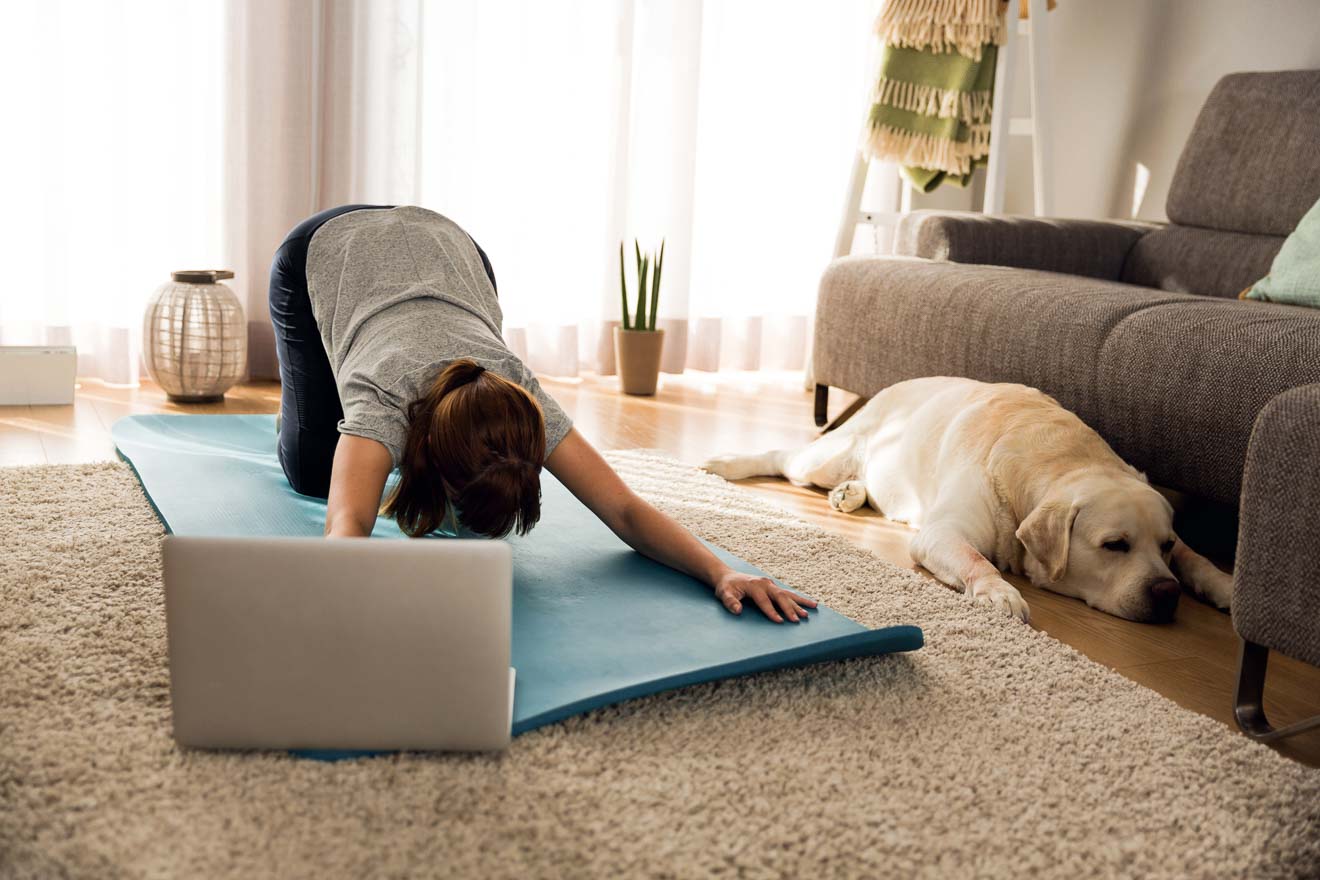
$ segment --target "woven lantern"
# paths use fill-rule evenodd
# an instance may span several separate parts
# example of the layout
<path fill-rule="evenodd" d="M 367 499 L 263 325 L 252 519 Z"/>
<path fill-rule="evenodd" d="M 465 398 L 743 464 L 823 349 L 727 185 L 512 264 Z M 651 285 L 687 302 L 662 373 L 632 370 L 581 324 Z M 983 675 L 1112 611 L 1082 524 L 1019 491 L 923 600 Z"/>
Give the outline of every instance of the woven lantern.
<path fill-rule="evenodd" d="M 233 272 L 226 270 L 173 271 L 171 281 L 157 289 L 146 308 L 143 327 L 143 358 L 149 374 L 165 391 L 171 400 L 181 402 L 218 401 L 245 374 L 247 353 L 247 328 L 241 304 L 231 289 L 219 280 L 233 278 Z"/>

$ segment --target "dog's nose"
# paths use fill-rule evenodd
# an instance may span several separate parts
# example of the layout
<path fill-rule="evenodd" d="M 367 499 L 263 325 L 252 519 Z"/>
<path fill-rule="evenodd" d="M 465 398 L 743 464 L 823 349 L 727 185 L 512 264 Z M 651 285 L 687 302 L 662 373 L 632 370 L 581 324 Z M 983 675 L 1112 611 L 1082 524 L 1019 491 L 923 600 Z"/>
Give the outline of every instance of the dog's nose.
<path fill-rule="evenodd" d="M 1176 579 L 1170 577 L 1156 580 L 1150 583 L 1147 588 L 1151 599 L 1152 618 L 1153 622 L 1166 622 L 1172 619 L 1181 594 L 1181 585 Z"/>

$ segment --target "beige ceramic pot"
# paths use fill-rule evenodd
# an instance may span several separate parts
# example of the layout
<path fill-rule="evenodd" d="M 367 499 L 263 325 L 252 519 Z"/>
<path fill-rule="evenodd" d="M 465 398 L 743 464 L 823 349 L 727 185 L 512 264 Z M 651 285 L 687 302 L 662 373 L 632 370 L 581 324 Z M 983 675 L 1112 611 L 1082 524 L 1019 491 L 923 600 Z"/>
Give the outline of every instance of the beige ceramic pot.
<path fill-rule="evenodd" d="M 614 327 L 614 345 L 617 368 L 621 379 L 622 389 L 625 393 L 635 395 L 654 395 L 656 390 L 664 338 L 664 330 L 648 331 L 623 330 L 619 327 Z"/>

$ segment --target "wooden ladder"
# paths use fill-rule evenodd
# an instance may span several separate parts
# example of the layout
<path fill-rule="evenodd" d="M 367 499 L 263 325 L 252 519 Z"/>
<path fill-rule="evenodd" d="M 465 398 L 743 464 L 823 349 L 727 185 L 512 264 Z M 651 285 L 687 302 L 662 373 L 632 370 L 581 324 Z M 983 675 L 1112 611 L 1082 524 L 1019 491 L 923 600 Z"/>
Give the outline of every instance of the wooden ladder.
<path fill-rule="evenodd" d="M 1017 19 L 1016 26 L 1007 28 L 1005 44 L 999 48 L 994 87 L 990 150 L 982 212 L 989 214 L 1003 214 L 1006 177 L 1006 147 L 1009 136 L 1025 135 L 1032 138 L 1034 212 L 1036 216 L 1051 216 L 1053 208 L 1050 188 L 1052 161 L 1051 141 L 1047 129 L 1049 99 L 1046 75 L 1048 40 L 1046 21 L 1046 0 L 1028 0 L 1029 19 Z M 849 255 L 857 225 L 896 227 L 902 216 L 911 210 L 911 186 L 901 185 L 892 208 L 885 211 L 861 210 L 861 202 L 871 164 L 860 147 L 855 155 L 834 252 L 834 258 Z M 1013 118 L 1006 112 L 1013 93 L 1017 54 L 1021 38 L 1026 38 L 1028 45 L 1031 115 L 1024 118 Z"/>
<path fill-rule="evenodd" d="M 1027 0 L 1028 17 L 1007 28 L 1005 43 L 999 47 L 994 86 L 990 145 L 982 211 L 987 214 L 1002 214 L 1004 210 L 1008 137 L 1029 136 L 1032 140 L 1034 215 L 1052 216 L 1052 144 L 1048 129 L 1049 85 L 1046 79 L 1048 43 L 1047 0 Z M 912 188 L 901 182 L 890 210 L 862 210 L 861 203 L 871 164 L 861 146 L 855 153 L 834 250 L 834 259 L 849 255 L 858 225 L 896 229 L 902 217 L 911 211 Z M 1030 83 L 1031 116 L 1014 118 L 1007 112 L 1013 93 L 1019 42 L 1027 39 Z M 807 362 L 806 387 L 815 391 L 814 419 L 817 426 L 825 426 L 827 419 L 828 387 L 815 384 L 810 353 Z M 859 143 L 864 142 L 869 126 L 869 113 Z M 1009 15 L 1017 3 L 1010 3 Z"/>

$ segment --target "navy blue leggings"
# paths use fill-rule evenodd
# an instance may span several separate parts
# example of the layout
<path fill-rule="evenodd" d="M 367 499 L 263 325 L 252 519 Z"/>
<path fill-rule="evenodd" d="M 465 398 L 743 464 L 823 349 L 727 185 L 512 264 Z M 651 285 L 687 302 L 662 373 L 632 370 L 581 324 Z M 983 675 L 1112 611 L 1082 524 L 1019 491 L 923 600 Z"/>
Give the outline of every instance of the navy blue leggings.
<path fill-rule="evenodd" d="M 335 378 L 311 309 L 306 276 L 308 247 L 315 232 L 327 221 L 351 211 L 393 207 L 369 205 L 345 205 L 318 213 L 295 227 L 276 251 L 271 270 L 269 302 L 282 384 L 278 457 L 291 487 L 300 494 L 324 498 L 328 494 L 333 458 L 339 435 L 337 426 L 343 415 Z M 477 250 L 493 286 L 495 279 L 491 263 L 478 244 Z"/>

